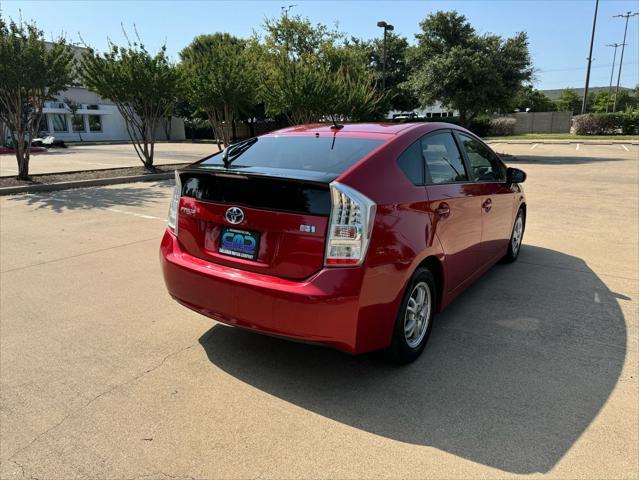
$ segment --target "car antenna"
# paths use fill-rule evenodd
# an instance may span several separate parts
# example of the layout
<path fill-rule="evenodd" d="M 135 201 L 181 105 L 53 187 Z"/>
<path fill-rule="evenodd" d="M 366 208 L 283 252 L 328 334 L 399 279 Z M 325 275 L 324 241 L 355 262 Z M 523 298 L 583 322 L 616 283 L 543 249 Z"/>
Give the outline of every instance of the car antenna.
<path fill-rule="evenodd" d="M 333 124 L 330 128 L 332 129 L 339 130 L 345 127 L 344 126 L 344 125 L 337 123 L 333 114 L 330 114 L 330 117 Z"/>

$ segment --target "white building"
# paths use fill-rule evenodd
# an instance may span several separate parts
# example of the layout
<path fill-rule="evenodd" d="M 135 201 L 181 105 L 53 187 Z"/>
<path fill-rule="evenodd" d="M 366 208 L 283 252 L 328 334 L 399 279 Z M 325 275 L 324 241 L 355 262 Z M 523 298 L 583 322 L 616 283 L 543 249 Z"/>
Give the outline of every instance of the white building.
<path fill-rule="evenodd" d="M 439 102 L 437 102 L 422 109 L 416 109 L 409 112 L 405 112 L 393 110 L 388 113 L 386 118 L 390 119 L 401 118 L 444 118 L 458 116 L 459 112 L 447 108 Z"/>
<path fill-rule="evenodd" d="M 130 141 L 123 117 L 112 103 L 83 87 L 74 87 L 58 95 L 58 101 L 47 101 L 43 110 L 43 115 L 39 130 L 39 135 L 49 134 L 66 142 L 97 141 Z M 172 118 L 170 128 L 163 121 L 157 133 L 158 140 L 185 140 L 184 121 L 179 118 Z M 69 100 L 79 106 L 74 115 L 71 110 L 65 102 Z"/>
<path fill-rule="evenodd" d="M 79 142 L 83 141 L 98 142 L 121 142 L 130 141 L 124 119 L 112 102 L 83 87 L 73 87 L 57 95 L 57 100 L 45 102 L 42 119 L 36 136 L 51 135 L 66 142 Z M 185 140 L 185 134 L 183 118 L 172 118 L 169 127 L 166 121 L 162 121 L 156 133 L 158 140 Z M 75 58 L 80 60 L 86 49 L 78 46 L 73 47 Z M 79 107 L 74 115 L 68 107 L 67 100 Z M 0 136 L 0 143 L 4 136 Z"/>

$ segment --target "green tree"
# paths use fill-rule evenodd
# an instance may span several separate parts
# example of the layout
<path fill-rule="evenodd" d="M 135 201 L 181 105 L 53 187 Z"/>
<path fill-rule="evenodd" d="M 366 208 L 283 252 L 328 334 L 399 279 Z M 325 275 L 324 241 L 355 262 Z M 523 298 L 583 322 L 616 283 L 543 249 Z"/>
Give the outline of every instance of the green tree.
<path fill-rule="evenodd" d="M 570 111 L 574 114 L 579 114 L 581 110 L 582 102 L 582 98 L 573 89 L 567 88 L 562 90 L 559 98 L 556 102 L 557 110 L 560 111 Z"/>
<path fill-rule="evenodd" d="M 174 108 L 178 94 L 178 73 L 167 57 L 165 45 L 156 54 L 150 54 L 142 43 L 129 41 L 126 46 L 120 47 L 110 42 L 108 51 L 101 54 L 90 48 L 82 58 L 80 71 L 83 82 L 91 90 L 112 101 L 124 119 L 127 131 L 137 154 L 146 169 L 152 171 L 156 170 L 153 165 L 155 144 L 161 123 Z"/>
<path fill-rule="evenodd" d="M 403 111 L 411 111 L 419 107 L 418 99 L 406 83 L 411 70 L 411 49 L 406 38 L 388 31 L 386 50 L 386 93 L 388 109 Z M 348 42 L 356 48 L 363 49 L 366 54 L 369 68 L 375 75 L 381 93 L 382 79 L 384 73 L 383 62 L 384 44 L 383 39 L 379 38 L 367 41 L 354 38 Z"/>
<path fill-rule="evenodd" d="M 634 92 L 630 90 L 620 90 L 617 98 L 616 107 L 616 111 L 621 111 L 632 110 L 637 109 L 638 105 L 639 98 L 636 93 L 633 95 Z M 612 111 L 615 96 L 614 92 L 611 96 L 610 111 Z"/>
<path fill-rule="evenodd" d="M 66 89 L 73 83 L 73 54 L 70 47 L 62 37 L 46 45 L 41 29 L 40 31 L 34 23 L 22 23 L 8 22 L 0 16 L 0 124 L 4 124 L 9 131 L 16 154 L 18 169 L 18 179 L 28 180 L 31 142 L 39 126 L 45 101 L 51 99 L 61 91 Z"/>
<path fill-rule="evenodd" d="M 465 17 L 454 11 L 448 12 L 441 11 L 430 15 L 420 23 L 421 32 L 416 35 L 415 68 L 409 79 L 411 86 L 423 106 L 439 101 L 448 107 L 460 111 L 460 123 L 468 126 L 478 114 L 509 109 L 513 98 L 525 82 L 531 80 L 532 70 L 526 33 L 522 32 L 505 40 L 499 36 L 478 34 Z"/>
<path fill-rule="evenodd" d="M 521 111 L 542 112 L 552 111 L 556 110 L 556 105 L 547 95 L 531 86 L 523 86 L 518 92 L 513 101 L 513 108 Z"/>
<path fill-rule="evenodd" d="M 220 149 L 220 139 L 224 145 L 230 144 L 233 130 L 233 122 L 247 109 L 252 107 L 256 101 L 256 92 L 258 81 L 255 65 L 256 60 L 246 40 L 239 39 L 226 33 L 217 33 L 210 35 L 201 35 L 195 38 L 192 43 L 180 52 L 181 61 L 180 68 L 184 96 L 196 109 L 206 114 Z"/>
<path fill-rule="evenodd" d="M 377 90 L 375 74 L 368 68 L 366 50 L 348 44 L 340 32 L 330 30 L 322 24 L 314 25 L 304 17 L 284 15 L 277 19 L 268 19 L 265 23 L 266 36 L 263 44 L 258 44 L 257 38 L 253 40 L 254 50 L 259 52 L 262 85 L 259 98 L 264 102 L 267 113 L 274 116 L 283 115 L 293 124 L 318 122 L 322 117 L 333 115 L 352 120 L 363 120 L 379 116 L 383 97 Z"/>

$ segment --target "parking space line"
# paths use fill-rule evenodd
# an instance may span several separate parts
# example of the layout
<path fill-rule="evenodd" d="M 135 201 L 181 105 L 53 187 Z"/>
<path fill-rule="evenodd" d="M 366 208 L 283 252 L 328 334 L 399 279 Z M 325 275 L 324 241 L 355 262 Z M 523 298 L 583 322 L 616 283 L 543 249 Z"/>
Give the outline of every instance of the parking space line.
<path fill-rule="evenodd" d="M 163 218 L 158 217 L 150 215 L 142 214 L 141 214 L 134 212 L 122 210 L 115 208 L 108 208 L 109 211 L 126 215 L 134 216 L 134 217 L 146 219 L 159 220 L 164 222 L 166 220 Z"/>
<path fill-rule="evenodd" d="M 621 146 L 625 151 L 629 151 L 629 150 L 625 145 L 621 144 Z"/>
<path fill-rule="evenodd" d="M 530 148 L 530 150 L 532 150 L 536 148 L 538 144 L 537 143 L 533 144 Z"/>
<path fill-rule="evenodd" d="M 577 143 L 576 148 L 577 152 L 580 148 L 580 144 L 578 143 Z"/>

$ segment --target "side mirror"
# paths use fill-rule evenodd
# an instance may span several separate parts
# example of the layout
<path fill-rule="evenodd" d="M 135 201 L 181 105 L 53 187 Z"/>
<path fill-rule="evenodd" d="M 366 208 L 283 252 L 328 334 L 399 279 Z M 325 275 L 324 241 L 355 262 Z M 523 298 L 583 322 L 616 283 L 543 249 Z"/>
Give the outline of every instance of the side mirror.
<path fill-rule="evenodd" d="M 507 168 L 507 183 L 509 184 L 518 183 L 522 183 L 526 180 L 527 176 L 525 172 L 519 169 L 515 168 Z"/>

